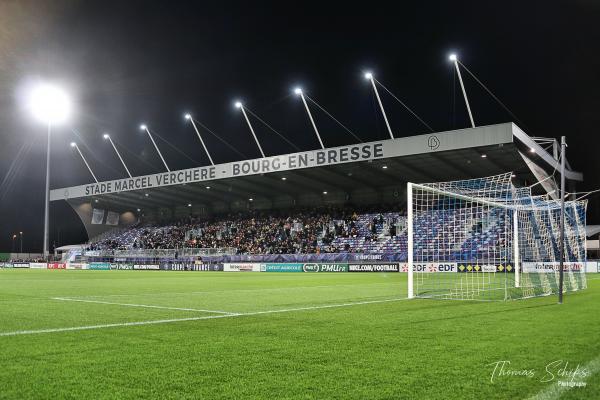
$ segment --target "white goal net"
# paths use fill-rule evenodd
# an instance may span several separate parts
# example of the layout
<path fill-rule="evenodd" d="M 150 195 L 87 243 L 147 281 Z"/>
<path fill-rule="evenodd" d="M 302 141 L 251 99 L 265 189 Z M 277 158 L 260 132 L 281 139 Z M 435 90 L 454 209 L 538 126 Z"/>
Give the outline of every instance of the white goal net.
<path fill-rule="evenodd" d="M 409 297 L 418 297 L 469 300 L 505 300 L 547 295 L 558 293 L 559 281 L 561 203 L 546 196 L 532 196 L 530 188 L 515 188 L 511 181 L 511 173 L 489 177 L 459 181 L 423 184 L 408 183 L 408 216 L 407 220 L 408 258 L 407 268 Z M 575 291 L 586 287 L 585 264 L 585 225 L 586 201 L 566 201 L 565 206 L 564 273 L 564 291 Z"/>

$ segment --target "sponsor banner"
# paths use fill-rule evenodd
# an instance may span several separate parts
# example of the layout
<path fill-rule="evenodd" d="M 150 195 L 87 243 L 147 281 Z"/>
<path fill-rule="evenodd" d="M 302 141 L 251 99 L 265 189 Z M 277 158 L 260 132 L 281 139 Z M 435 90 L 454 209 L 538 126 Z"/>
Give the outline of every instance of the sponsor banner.
<path fill-rule="evenodd" d="M 349 266 L 347 263 L 309 263 L 303 265 L 303 271 L 306 272 L 348 272 Z"/>
<path fill-rule="evenodd" d="M 380 263 L 376 264 L 351 264 L 347 267 L 349 272 L 399 272 L 399 263 Z"/>
<path fill-rule="evenodd" d="M 273 263 L 269 264 L 265 264 L 261 265 L 261 270 L 267 272 L 303 272 L 304 264 L 300 263 Z"/>
<path fill-rule="evenodd" d="M 91 262 L 93 263 L 89 263 L 88 269 L 93 270 L 110 270 L 111 268 L 111 264 L 106 262 Z"/>
<path fill-rule="evenodd" d="M 261 272 L 261 264 L 257 263 L 224 263 L 223 265 L 224 269 L 223 270 L 227 272 Z"/>
<path fill-rule="evenodd" d="M 125 263 L 114 263 L 112 264 L 111 265 L 111 269 L 122 270 L 133 270 L 133 264 Z"/>
<path fill-rule="evenodd" d="M 413 263 L 413 272 L 427 273 L 444 272 L 442 273 L 453 272 L 457 272 L 457 263 L 452 263 Z M 408 263 L 402 263 L 400 269 L 401 272 L 408 272 Z"/>
<path fill-rule="evenodd" d="M 560 267 L 560 262 L 523 262 L 523 273 L 549 273 L 559 271 Z M 563 271 L 574 271 L 579 272 L 585 270 L 584 264 L 580 262 L 564 262 Z"/>
<path fill-rule="evenodd" d="M 30 268 L 35 269 L 47 269 L 47 263 L 35 262 L 34 263 L 30 263 Z"/>
<path fill-rule="evenodd" d="M 515 271 L 513 264 L 501 264 L 497 265 L 491 264 L 467 263 L 462 263 L 458 265 L 458 273 L 479 273 L 483 272 L 488 273 L 514 273 Z"/>
<path fill-rule="evenodd" d="M 88 269 L 88 264 L 84 263 L 67 263 L 66 265 L 66 269 L 72 269 L 79 270 Z"/>
<path fill-rule="evenodd" d="M 0 267 L 5 268 L 13 268 L 13 267 L 12 263 L 6 262 L 2 262 L 4 263 L 0 263 Z"/>
<path fill-rule="evenodd" d="M 158 270 L 160 269 L 160 265 L 156 264 L 134 264 L 133 267 L 134 270 Z"/>
<path fill-rule="evenodd" d="M 589 261 L 587 262 L 586 263 L 586 272 L 589 273 L 595 273 L 600 272 L 600 263 L 599 263 L 595 261 Z"/>
<path fill-rule="evenodd" d="M 14 264 L 13 262 L 13 268 L 30 268 L 30 263 L 15 262 Z"/>
<path fill-rule="evenodd" d="M 64 263 L 48 263 L 47 265 L 47 269 L 66 269 L 66 264 Z"/>
<path fill-rule="evenodd" d="M 205 263 L 196 261 L 192 262 L 193 261 L 185 262 L 186 261 L 178 262 L 174 262 L 165 262 L 160 264 L 160 269 L 164 270 L 183 271 L 223 271 L 223 264 L 213 263 Z"/>

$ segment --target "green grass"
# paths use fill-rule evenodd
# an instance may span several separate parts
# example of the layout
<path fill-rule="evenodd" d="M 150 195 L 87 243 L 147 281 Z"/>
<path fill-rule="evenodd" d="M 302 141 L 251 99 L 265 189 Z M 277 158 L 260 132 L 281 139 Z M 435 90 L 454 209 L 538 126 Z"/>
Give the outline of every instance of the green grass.
<path fill-rule="evenodd" d="M 600 363 L 600 276 L 588 275 L 588 290 L 565 296 L 565 304 L 558 306 L 554 297 L 504 302 L 479 302 L 434 300 L 386 301 L 406 297 L 406 275 L 400 274 L 217 273 L 213 272 L 0 270 L 0 333 L 189 318 L 194 320 L 145 325 L 0 336 L 0 398 L 174 398 L 207 399 L 245 398 L 268 399 L 463 399 L 512 399 L 532 397 L 552 384 L 540 382 L 547 364 L 556 360 L 566 360 L 570 366 Z M 600 374 L 595 368 L 585 388 L 575 388 L 563 393 L 563 399 L 600 399 Z M 513 369 L 536 369 L 535 377 L 498 377 L 490 383 L 491 362 L 509 360 Z M 56 297 L 115 303 L 209 310 L 250 315 L 231 315 L 209 312 L 55 300 Z M 356 302 L 371 303 L 327 308 L 322 307 Z"/>

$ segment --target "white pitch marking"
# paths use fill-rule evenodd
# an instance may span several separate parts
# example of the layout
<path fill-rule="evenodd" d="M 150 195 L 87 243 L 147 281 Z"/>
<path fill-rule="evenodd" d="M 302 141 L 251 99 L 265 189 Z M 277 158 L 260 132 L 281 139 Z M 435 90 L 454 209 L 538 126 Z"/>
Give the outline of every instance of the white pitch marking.
<path fill-rule="evenodd" d="M 199 309 L 189 308 L 183 308 L 163 306 L 149 305 L 139 304 L 125 303 L 109 302 L 105 301 L 93 300 L 78 299 L 58 297 L 55 297 L 51 300 L 68 301 L 77 302 L 92 303 L 114 305 L 133 307 L 135 307 L 161 309 L 184 311 L 202 312 L 222 314 L 236 314 L 229 312 L 214 310 Z"/>
<path fill-rule="evenodd" d="M 0 337 L 5 336 L 13 336 L 35 334 L 75 331 L 99 329 L 117 327 L 135 326 L 161 324 L 191 321 L 237 317 L 246 316 L 252 316 L 265 314 L 282 313 L 332 308 L 350 307 L 351 306 L 399 301 L 408 300 L 408 298 L 395 298 L 397 299 L 374 300 L 348 303 L 313 306 L 284 309 L 261 311 L 245 313 L 233 313 L 218 315 L 160 320 L 155 320 L 132 322 L 106 324 L 74 327 L 58 328 L 52 328 L 36 330 L 25 330 L 9 332 L 0 332 Z"/>

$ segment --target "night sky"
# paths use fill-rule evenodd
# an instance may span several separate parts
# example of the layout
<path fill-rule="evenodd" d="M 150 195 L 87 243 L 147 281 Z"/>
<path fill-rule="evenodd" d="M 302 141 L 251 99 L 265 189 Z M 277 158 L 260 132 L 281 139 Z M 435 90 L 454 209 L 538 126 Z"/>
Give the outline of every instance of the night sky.
<path fill-rule="evenodd" d="M 290 91 L 297 85 L 365 141 L 383 139 L 388 136 L 371 89 L 361 74 L 367 69 L 437 131 L 468 127 L 468 118 L 448 54 L 453 51 L 519 118 L 518 124 L 531 136 L 555 137 L 568 136 L 568 158 L 573 168 L 584 173 L 585 181 L 578 190 L 600 188 L 599 164 L 600 90 L 600 4 L 593 1 L 414 2 L 393 8 L 390 2 L 332 3 L 279 2 L 275 5 L 226 2 L 218 9 L 206 2 L 166 1 L 51 1 L 0 1 L 0 251 L 11 251 L 11 234 L 24 231 L 24 251 L 41 251 L 46 142 L 45 127 L 32 119 L 23 106 L 23 93 L 27 84 L 43 78 L 64 85 L 74 97 L 76 109 L 70 122 L 53 130 L 51 188 L 89 183 L 92 179 L 78 155 L 68 145 L 76 140 L 100 180 L 123 178 L 126 174 L 102 133 L 109 131 L 135 176 L 164 170 L 146 135 L 138 129 L 140 122 L 148 123 L 172 170 L 209 164 L 191 127 L 182 117 L 187 111 L 244 154 L 236 153 L 210 134 L 202 133 L 216 163 L 260 156 L 239 111 L 232 104 L 238 99 L 304 151 L 319 146 L 300 102 Z M 515 120 L 466 74 L 463 75 L 477 126 Z M 83 228 L 68 205 L 52 204 L 50 246 L 77 243 L 85 240 Z M 395 136 L 409 136 L 429 131 L 389 96 L 382 96 Z M 357 141 L 317 110 L 313 111 L 326 146 L 347 144 Z M 296 150 L 256 121 L 255 128 L 267 156 Z M 587 223 L 600 223 L 599 198 L 591 203 Z"/>

